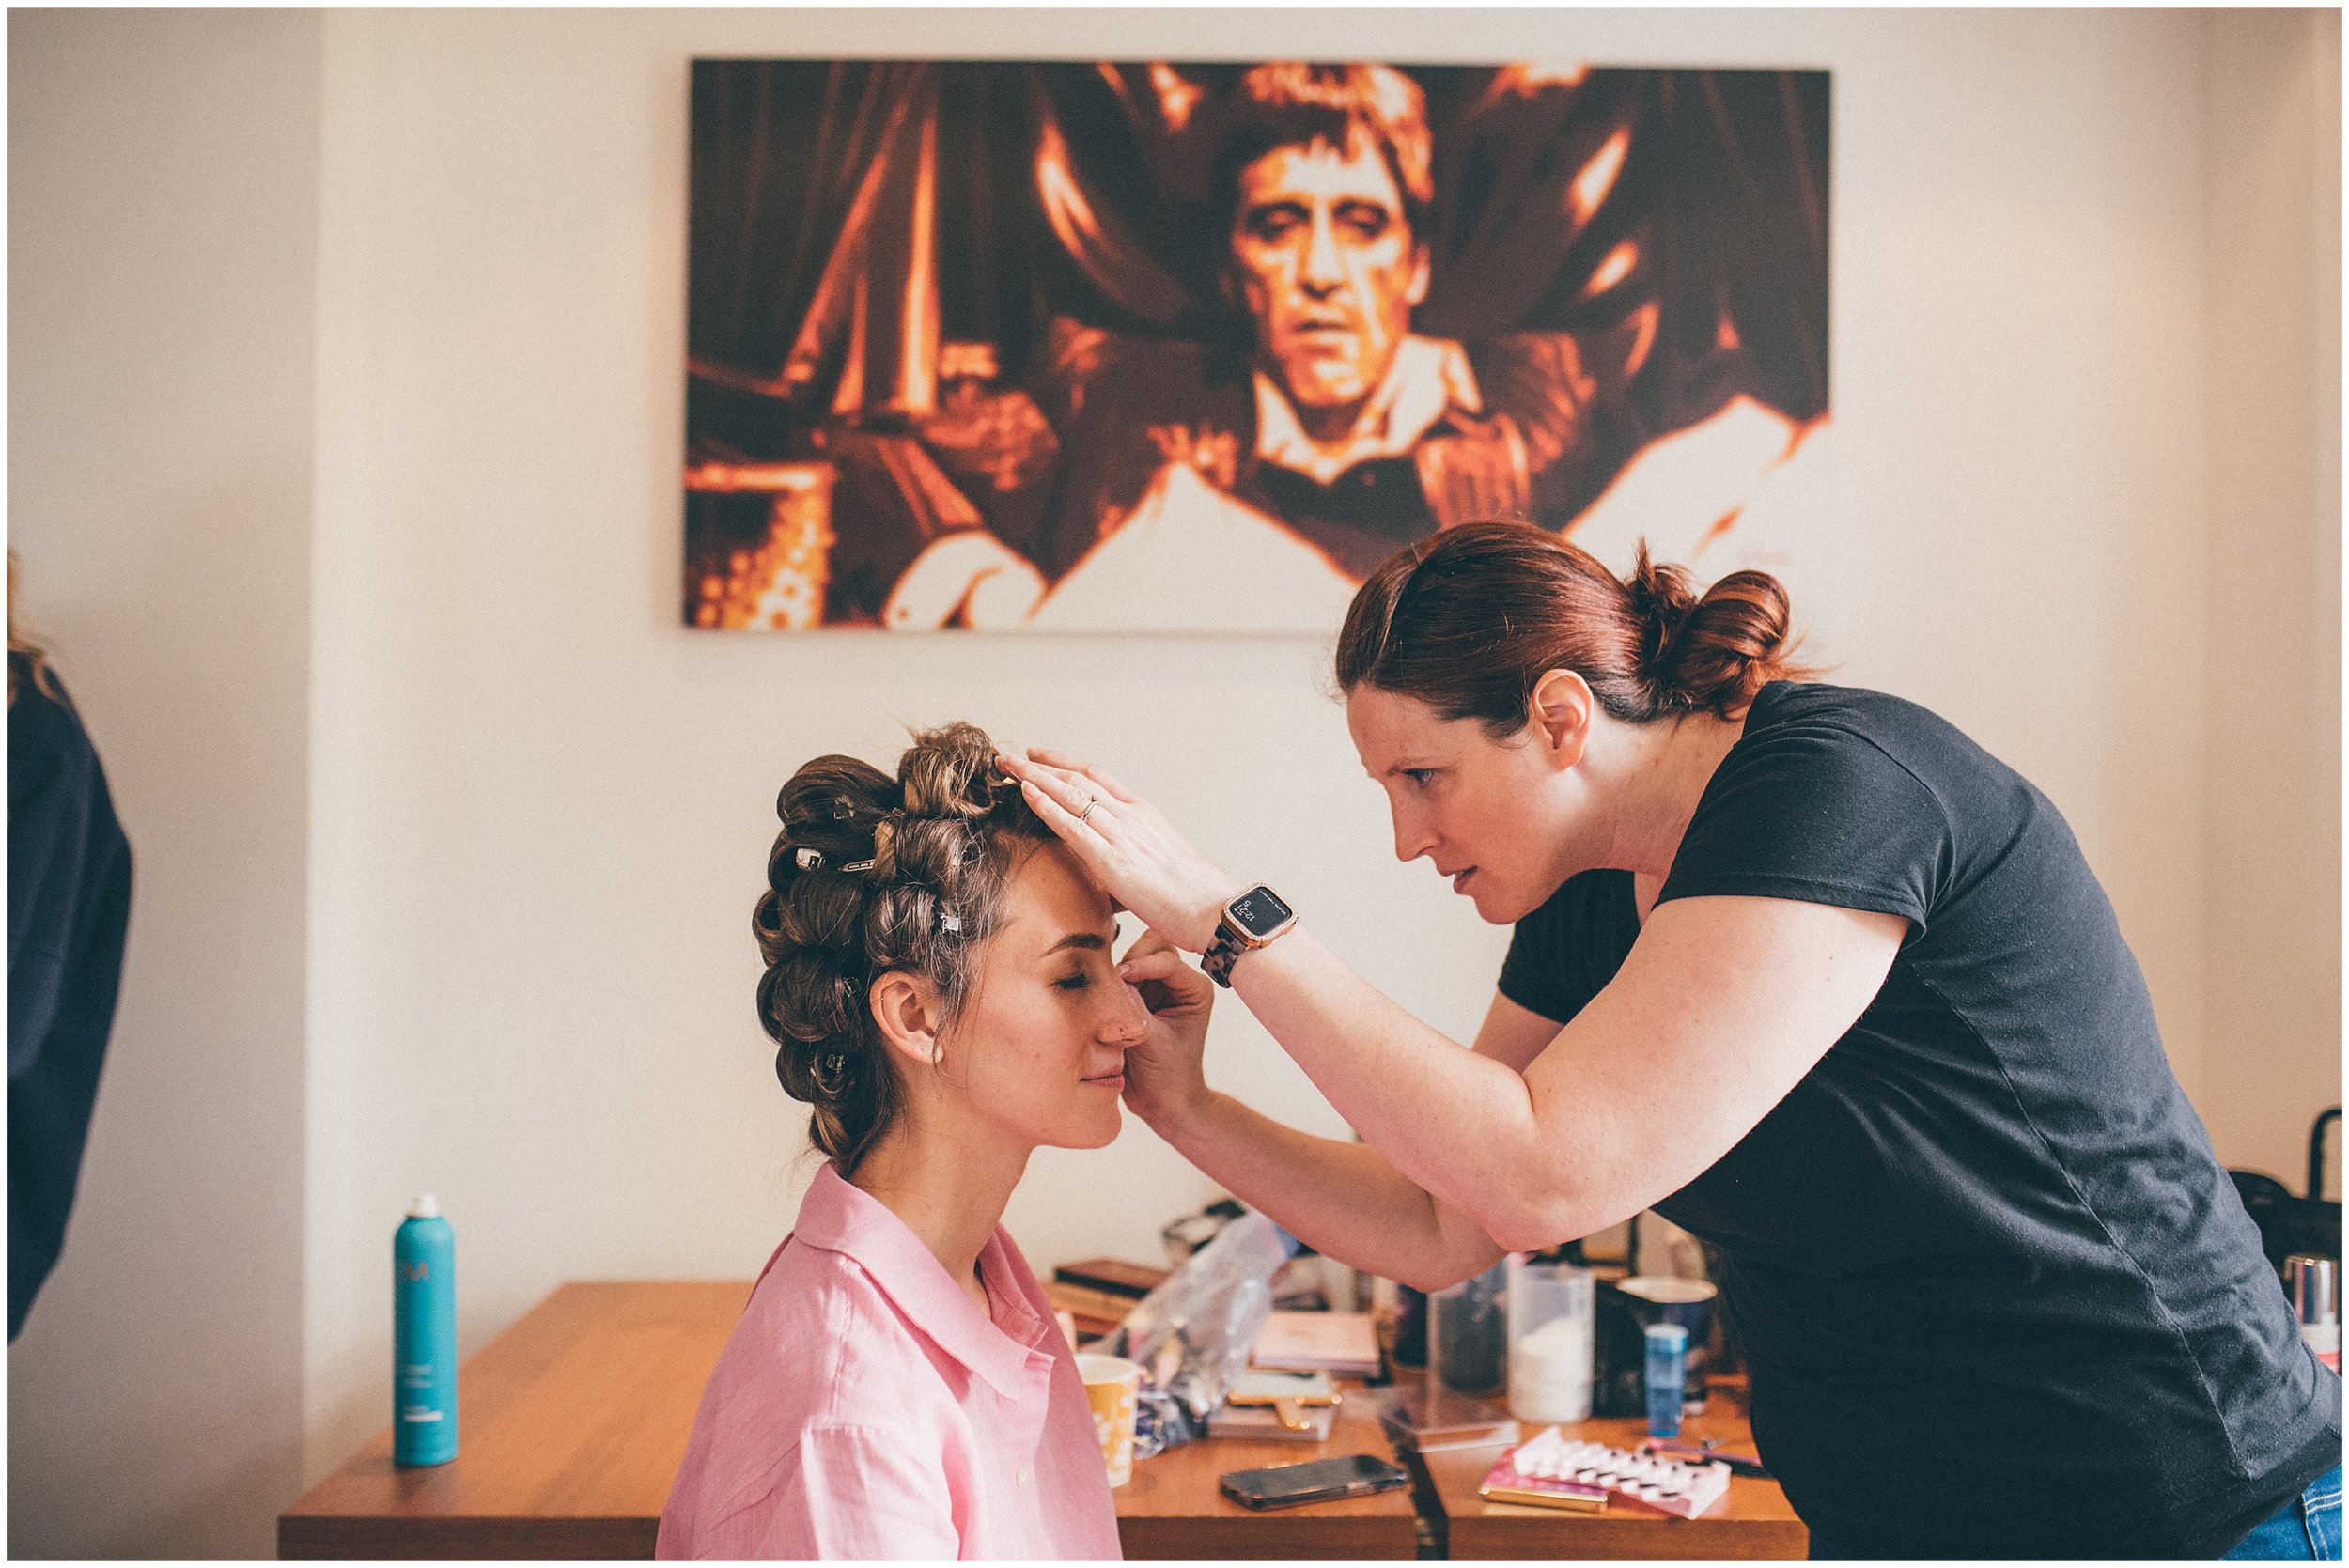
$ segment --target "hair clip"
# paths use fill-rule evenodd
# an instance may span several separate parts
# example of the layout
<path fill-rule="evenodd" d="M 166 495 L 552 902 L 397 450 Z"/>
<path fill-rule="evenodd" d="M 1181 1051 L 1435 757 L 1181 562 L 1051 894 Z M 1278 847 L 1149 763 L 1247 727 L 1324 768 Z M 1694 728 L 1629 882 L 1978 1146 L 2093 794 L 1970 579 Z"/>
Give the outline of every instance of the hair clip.
<path fill-rule="evenodd" d="M 818 1092 L 827 1095 L 837 1096 L 842 1093 L 847 1063 L 845 1055 L 833 1051 L 815 1057 L 809 1063 L 809 1072 Z"/>
<path fill-rule="evenodd" d="M 835 821 L 851 820 L 855 817 L 855 807 L 853 802 L 845 799 L 835 799 L 832 804 L 832 816 Z"/>
<path fill-rule="evenodd" d="M 795 862 L 801 871 L 814 871 L 822 869 L 826 862 L 821 851 L 811 847 L 801 846 L 795 850 Z"/>
<path fill-rule="evenodd" d="M 874 858 L 845 863 L 840 869 L 844 873 L 856 873 L 871 870 L 877 862 Z"/>
<path fill-rule="evenodd" d="M 940 924 L 943 931 L 952 935 L 961 935 L 964 924 L 958 915 L 951 913 L 941 914 Z"/>

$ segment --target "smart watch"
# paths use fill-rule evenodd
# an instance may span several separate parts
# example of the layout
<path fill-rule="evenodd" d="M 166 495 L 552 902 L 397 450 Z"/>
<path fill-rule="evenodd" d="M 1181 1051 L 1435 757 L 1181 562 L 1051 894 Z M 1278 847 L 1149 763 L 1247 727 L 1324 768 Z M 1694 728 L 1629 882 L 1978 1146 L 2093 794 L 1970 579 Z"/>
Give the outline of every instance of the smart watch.
<path fill-rule="evenodd" d="M 1230 970 L 1243 954 L 1267 945 L 1294 927 L 1298 919 L 1293 909 L 1268 887 L 1260 884 L 1224 905 L 1216 936 L 1202 955 L 1201 969 L 1221 986 L 1231 987 Z"/>

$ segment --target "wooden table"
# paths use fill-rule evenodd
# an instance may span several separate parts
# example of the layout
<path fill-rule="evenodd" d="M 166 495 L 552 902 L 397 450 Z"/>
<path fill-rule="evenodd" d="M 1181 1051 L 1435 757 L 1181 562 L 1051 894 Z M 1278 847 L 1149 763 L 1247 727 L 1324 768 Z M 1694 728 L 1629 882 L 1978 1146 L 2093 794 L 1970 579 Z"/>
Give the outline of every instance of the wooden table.
<path fill-rule="evenodd" d="M 390 1428 L 279 1516 L 280 1558 L 650 1559 L 661 1507 L 684 1452 L 703 1388 L 749 1294 L 747 1281 L 566 1283 L 461 1367 L 459 1457 L 447 1465 L 409 1470 L 392 1465 Z M 1388 1452 L 1375 1420 L 1359 1398 L 1345 1407 L 1328 1445 L 1208 1439 L 1136 1464 L 1133 1479 L 1114 1494 L 1128 1558 L 1413 1558 L 1418 1525 L 1410 1491 L 1258 1514 L 1230 1503 L 1215 1486 L 1220 1473 L 1345 1452 Z"/>
<path fill-rule="evenodd" d="M 1808 1555 L 1808 1533 L 1776 1482 L 1734 1476 L 1724 1501 L 1699 1519 L 1680 1519 L 1627 1502 L 1614 1502 L 1599 1515 L 1485 1501 L 1477 1487 L 1503 1450 L 1491 1447 L 1440 1452 L 1409 1461 L 1423 1487 L 1421 1498 L 1441 1515 L 1441 1540 L 1447 1557 L 1456 1560 L 1800 1560 Z M 1717 1388 L 1704 1413 L 1685 1418 L 1682 1437 L 1691 1442 L 1714 1436 L 1734 1452 L 1752 1454 L 1750 1433 L 1737 1392 Z M 1564 1426 L 1565 1435 L 1630 1450 L 1646 1436 L 1643 1419 L 1596 1419 Z"/>
<path fill-rule="evenodd" d="M 1410 1560 L 1416 1556 L 1419 1515 L 1410 1488 L 1399 1488 L 1374 1496 L 1267 1511 L 1248 1510 L 1221 1496 L 1217 1478 L 1225 1473 L 1361 1452 L 1391 1460 L 1394 1454 L 1360 1385 L 1341 1382 L 1342 1398 L 1330 1439 L 1324 1444 L 1212 1436 L 1135 1463 L 1132 1479 L 1114 1492 L 1124 1555 L 1130 1560 Z"/>
<path fill-rule="evenodd" d="M 703 1389 L 748 1296 L 749 1282 L 566 1283 L 461 1365 L 459 1379 L 459 1457 L 446 1465 L 412 1469 L 393 1466 L 390 1427 L 279 1516 L 280 1558 L 651 1559 L 667 1491 L 683 1456 Z"/>

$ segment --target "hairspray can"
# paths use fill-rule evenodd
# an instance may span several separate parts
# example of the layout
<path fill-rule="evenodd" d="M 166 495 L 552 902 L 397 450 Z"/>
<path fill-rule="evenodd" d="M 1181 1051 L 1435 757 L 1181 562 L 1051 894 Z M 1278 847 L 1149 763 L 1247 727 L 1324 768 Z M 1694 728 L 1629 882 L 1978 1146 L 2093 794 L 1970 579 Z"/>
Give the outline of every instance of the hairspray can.
<path fill-rule="evenodd" d="M 396 1465 L 422 1466 L 447 1463 L 458 1454 L 458 1374 L 453 1268 L 453 1233 L 431 1194 L 419 1196 L 395 1234 L 395 1393 L 394 1456 Z"/>
<path fill-rule="evenodd" d="M 1680 1432 L 1683 1407 L 1688 1331 L 1684 1326 L 1661 1322 L 1645 1327 L 1645 1395 L 1648 1435 L 1662 1438 L 1676 1437 Z"/>

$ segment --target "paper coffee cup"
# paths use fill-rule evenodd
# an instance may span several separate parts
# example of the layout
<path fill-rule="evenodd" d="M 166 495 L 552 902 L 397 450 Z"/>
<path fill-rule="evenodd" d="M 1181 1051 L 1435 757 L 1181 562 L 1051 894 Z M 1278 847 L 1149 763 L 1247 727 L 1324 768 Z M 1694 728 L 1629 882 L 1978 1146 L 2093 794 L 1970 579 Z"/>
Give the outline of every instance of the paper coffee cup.
<path fill-rule="evenodd" d="M 1075 1357 L 1103 1452 L 1110 1486 L 1125 1484 L 1131 1477 L 1140 1370 L 1134 1362 L 1121 1358 L 1088 1353 Z"/>

